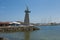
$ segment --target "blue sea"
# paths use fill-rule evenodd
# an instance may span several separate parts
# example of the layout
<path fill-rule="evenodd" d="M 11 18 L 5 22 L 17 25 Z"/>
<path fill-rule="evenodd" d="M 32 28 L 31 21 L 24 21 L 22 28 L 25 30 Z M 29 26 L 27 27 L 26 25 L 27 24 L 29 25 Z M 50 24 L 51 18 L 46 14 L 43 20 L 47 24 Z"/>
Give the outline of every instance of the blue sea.
<path fill-rule="evenodd" d="M 38 26 L 37 27 L 41 29 L 39 30 L 38 30 L 30 32 L 19 32 L 7 33 L 0 33 L 0 37 L 8 38 L 10 40 L 60 40 L 60 26 Z"/>

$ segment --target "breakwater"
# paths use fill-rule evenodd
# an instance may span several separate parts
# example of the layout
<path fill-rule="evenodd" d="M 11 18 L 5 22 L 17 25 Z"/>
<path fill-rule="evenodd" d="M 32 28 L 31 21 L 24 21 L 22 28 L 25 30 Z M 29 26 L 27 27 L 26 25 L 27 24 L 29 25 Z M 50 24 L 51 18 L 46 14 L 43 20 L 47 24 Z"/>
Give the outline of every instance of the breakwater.
<path fill-rule="evenodd" d="M 39 28 L 35 27 L 0 27 L 0 32 L 16 32 L 21 31 L 19 32 L 30 31 L 39 30 Z"/>

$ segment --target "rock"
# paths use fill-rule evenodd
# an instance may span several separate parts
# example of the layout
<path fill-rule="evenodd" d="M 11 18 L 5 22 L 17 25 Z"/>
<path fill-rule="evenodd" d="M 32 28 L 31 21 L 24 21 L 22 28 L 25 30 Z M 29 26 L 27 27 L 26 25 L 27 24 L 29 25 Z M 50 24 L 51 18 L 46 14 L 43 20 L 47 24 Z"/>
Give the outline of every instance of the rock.
<path fill-rule="evenodd" d="M 0 37 L 0 40 L 9 40 L 6 38 Z"/>

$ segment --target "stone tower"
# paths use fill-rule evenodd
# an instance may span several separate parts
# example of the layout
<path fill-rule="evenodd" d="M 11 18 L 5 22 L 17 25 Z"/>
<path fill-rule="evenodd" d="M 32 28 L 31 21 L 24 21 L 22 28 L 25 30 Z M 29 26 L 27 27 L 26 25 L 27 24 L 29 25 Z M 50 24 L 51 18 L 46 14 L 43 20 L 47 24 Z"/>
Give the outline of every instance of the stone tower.
<path fill-rule="evenodd" d="M 29 15 L 30 11 L 29 11 L 28 7 L 26 7 L 25 14 L 24 25 L 29 25 Z"/>

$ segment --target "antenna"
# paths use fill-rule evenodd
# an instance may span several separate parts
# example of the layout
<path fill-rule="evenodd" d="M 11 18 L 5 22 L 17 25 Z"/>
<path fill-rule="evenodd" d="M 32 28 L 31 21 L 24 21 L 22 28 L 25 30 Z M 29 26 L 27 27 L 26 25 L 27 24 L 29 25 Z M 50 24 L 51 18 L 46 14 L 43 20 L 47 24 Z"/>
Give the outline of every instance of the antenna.
<path fill-rule="evenodd" d="M 25 7 L 31 6 L 30 3 L 30 1 L 29 0 L 25 0 Z"/>

